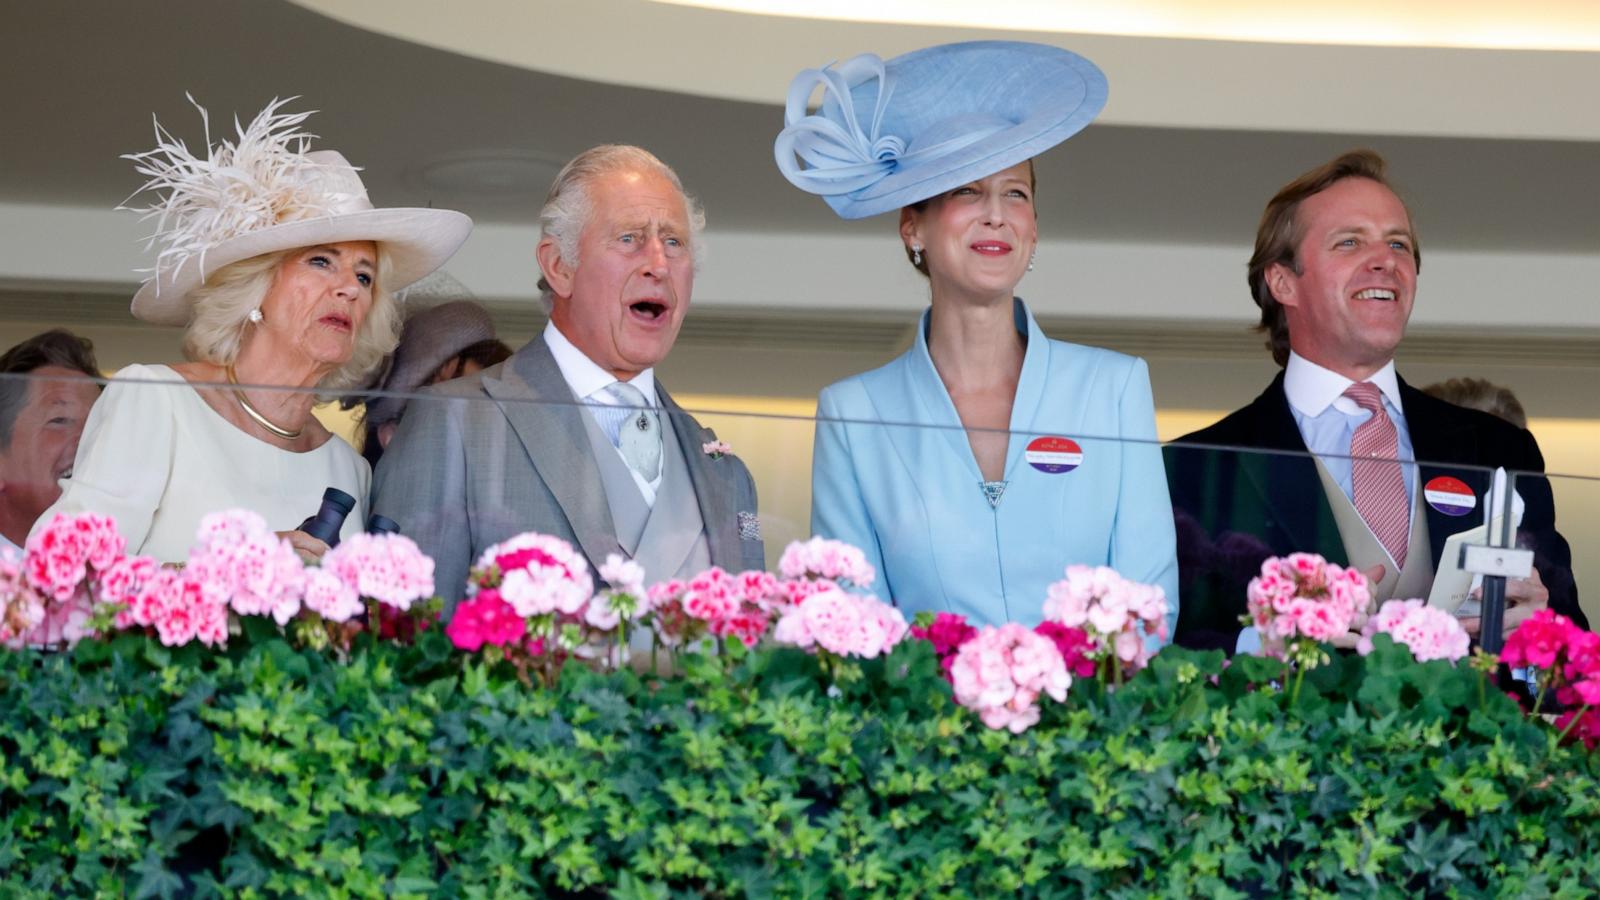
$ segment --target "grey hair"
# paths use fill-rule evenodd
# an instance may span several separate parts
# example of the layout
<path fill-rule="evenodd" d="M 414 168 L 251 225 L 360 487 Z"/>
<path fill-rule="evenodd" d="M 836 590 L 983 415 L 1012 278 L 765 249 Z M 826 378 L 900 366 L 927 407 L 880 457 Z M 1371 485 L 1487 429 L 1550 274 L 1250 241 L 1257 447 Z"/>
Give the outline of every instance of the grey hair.
<path fill-rule="evenodd" d="M 194 310 L 182 344 L 188 359 L 229 366 L 237 359 L 252 310 L 259 308 L 270 290 L 283 261 L 303 247 L 256 256 L 219 269 L 189 295 Z M 338 391 L 362 385 L 398 343 L 401 317 L 397 302 L 385 286 L 392 269 L 391 257 L 380 243 L 372 306 L 356 335 L 351 356 L 347 363 L 325 377 L 316 387 L 321 391 Z"/>
<path fill-rule="evenodd" d="M 604 144 L 585 150 L 566 164 L 554 180 L 540 213 L 541 242 L 547 237 L 554 241 L 563 262 L 570 267 L 578 266 L 578 241 L 592 214 L 592 202 L 588 192 L 589 184 L 600 177 L 619 172 L 637 172 L 658 174 L 669 182 L 683 198 L 690 227 L 690 246 L 694 267 L 698 271 L 704 259 L 704 244 L 701 238 L 705 225 L 705 213 L 698 200 L 686 191 L 675 171 L 650 152 L 634 145 Z M 541 276 L 538 284 L 542 302 L 547 312 L 553 307 L 554 295 L 547 281 Z"/>

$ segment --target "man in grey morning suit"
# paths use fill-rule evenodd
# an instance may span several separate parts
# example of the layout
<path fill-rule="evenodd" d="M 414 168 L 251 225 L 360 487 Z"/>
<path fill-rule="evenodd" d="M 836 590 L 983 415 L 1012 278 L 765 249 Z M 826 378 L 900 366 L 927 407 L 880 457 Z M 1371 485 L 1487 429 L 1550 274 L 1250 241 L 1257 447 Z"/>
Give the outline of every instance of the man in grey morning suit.
<path fill-rule="evenodd" d="M 689 575 L 715 564 L 731 571 L 764 567 L 753 480 L 742 462 L 730 455 L 714 457 L 702 448 L 715 436 L 677 406 L 653 376 L 653 367 L 670 351 L 688 307 L 704 217 L 670 168 L 641 148 L 607 145 L 580 153 L 556 178 L 541 214 L 540 283 L 551 317 L 545 330 L 508 360 L 472 376 L 437 385 L 412 404 L 375 474 L 372 509 L 398 523 L 435 561 L 436 590 L 451 603 L 461 596 L 468 569 L 485 549 L 518 533 L 536 531 L 567 539 L 596 567 L 614 553 L 640 562 L 649 581 Z"/>

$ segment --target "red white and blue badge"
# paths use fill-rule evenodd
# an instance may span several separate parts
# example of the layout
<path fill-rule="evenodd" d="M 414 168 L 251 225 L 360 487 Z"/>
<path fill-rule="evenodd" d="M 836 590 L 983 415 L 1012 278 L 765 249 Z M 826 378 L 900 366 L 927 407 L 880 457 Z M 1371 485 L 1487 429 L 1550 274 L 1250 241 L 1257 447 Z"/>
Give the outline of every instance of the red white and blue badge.
<path fill-rule="evenodd" d="M 1424 497 L 1429 506 L 1440 513 L 1451 516 L 1463 516 L 1472 512 L 1476 507 L 1477 499 L 1472 489 L 1459 479 L 1447 476 L 1440 476 L 1429 480 L 1424 487 Z"/>
<path fill-rule="evenodd" d="M 1054 436 L 1046 436 L 1034 439 L 1026 446 L 1025 459 L 1034 469 L 1049 474 L 1058 474 L 1071 471 L 1081 465 L 1083 458 L 1083 453 L 1079 445 L 1070 438 Z"/>

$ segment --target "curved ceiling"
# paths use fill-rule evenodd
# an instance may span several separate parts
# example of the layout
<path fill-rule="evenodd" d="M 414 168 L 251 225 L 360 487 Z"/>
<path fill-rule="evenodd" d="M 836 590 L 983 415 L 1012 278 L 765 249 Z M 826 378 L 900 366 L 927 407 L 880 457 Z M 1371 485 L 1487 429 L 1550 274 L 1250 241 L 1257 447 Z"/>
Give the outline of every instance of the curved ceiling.
<path fill-rule="evenodd" d="M 351 25 L 450 52 L 576 79 L 726 100 L 779 104 L 794 72 L 866 51 L 889 56 L 930 44 L 976 38 L 1019 38 L 1067 45 L 1097 61 L 1111 79 L 1111 99 L 1100 121 L 1113 125 L 1290 132 L 1600 141 L 1600 116 L 1591 103 L 1576 107 L 1572 92 L 1600 83 L 1600 53 L 1520 47 L 1600 47 L 1600 7 L 1591 0 L 1549 0 L 1512 4 L 1467 0 L 1390 3 L 1350 0 L 1318 18 L 1294 16 L 1307 5 L 1268 0 L 1105 0 L 1095 3 L 1024 0 L 943 4 L 912 0 L 768 0 L 765 9 L 852 7 L 861 17 L 920 11 L 918 22 L 847 21 L 760 14 L 653 0 L 462 0 L 448 5 L 367 0 L 292 0 L 298 4 Z M 991 15 L 992 27 L 974 27 L 972 9 Z M 926 17 L 942 11 L 954 25 L 929 24 Z M 716 0 L 724 6 L 747 5 L 755 0 Z M 1059 33 L 1050 26 L 1106 33 Z M 1028 31 L 1005 27 L 1026 21 Z M 1121 10 L 1121 25 L 1107 17 Z"/>
<path fill-rule="evenodd" d="M 1280 0 L 1128 0 L 1064 3 L 1059 0 L 987 0 L 981 4 L 956 0 L 655 0 L 659 2 L 737 12 L 842 21 L 940 25 L 982 29 L 1308 44 L 1544 50 L 1600 51 L 1600 5 L 1590 0 L 1546 0 L 1509 4 L 1501 0 L 1345 0 L 1337 4 L 1285 3 Z"/>

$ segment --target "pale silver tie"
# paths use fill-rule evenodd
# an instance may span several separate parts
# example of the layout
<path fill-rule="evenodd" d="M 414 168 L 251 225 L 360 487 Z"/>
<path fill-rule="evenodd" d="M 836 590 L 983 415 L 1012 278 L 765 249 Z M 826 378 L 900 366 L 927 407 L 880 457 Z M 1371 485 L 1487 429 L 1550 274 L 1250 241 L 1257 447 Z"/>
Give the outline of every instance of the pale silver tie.
<path fill-rule="evenodd" d="M 600 409 L 601 413 L 606 414 L 602 422 L 608 437 L 621 452 L 625 462 L 647 482 L 652 482 L 659 476 L 661 457 L 661 432 L 657 412 L 650 407 L 642 392 L 631 384 L 618 381 L 606 389 L 619 405 L 611 409 Z"/>

